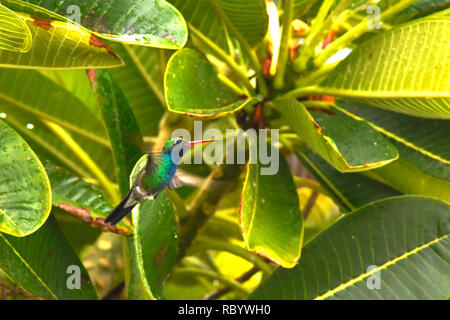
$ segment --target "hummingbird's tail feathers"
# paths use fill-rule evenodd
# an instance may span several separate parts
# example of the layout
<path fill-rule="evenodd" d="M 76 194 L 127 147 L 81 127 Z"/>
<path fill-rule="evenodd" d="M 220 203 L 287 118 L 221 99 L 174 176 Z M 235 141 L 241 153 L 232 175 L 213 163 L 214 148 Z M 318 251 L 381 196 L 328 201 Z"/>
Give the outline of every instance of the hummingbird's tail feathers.
<path fill-rule="evenodd" d="M 130 199 L 132 197 L 133 193 L 133 188 L 122 201 L 108 216 L 105 220 L 106 223 L 111 223 L 109 224 L 114 225 L 116 224 L 122 219 L 136 206 L 137 202 Z"/>

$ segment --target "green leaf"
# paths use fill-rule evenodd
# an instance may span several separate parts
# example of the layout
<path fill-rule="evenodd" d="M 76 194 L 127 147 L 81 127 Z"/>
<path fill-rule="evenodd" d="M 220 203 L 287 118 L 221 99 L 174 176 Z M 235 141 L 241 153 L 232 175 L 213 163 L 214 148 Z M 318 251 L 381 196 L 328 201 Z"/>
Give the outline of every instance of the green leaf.
<path fill-rule="evenodd" d="M 165 190 L 154 200 L 145 200 L 137 205 L 133 210 L 132 215 L 133 224 L 135 228 L 134 233 L 134 253 L 138 268 L 142 287 L 144 290 L 144 297 L 152 299 L 159 299 L 163 298 L 163 289 L 165 281 L 176 263 L 178 251 L 178 239 L 175 213 L 167 195 L 167 190 Z M 131 185 L 137 175 L 146 164 L 148 155 L 144 155 L 137 163 L 131 175 Z"/>
<path fill-rule="evenodd" d="M 369 173 L 374 177 L 399 190 L 404 193 L 426 195 L 436 197 L 446 201 L 450 201 L 450 149 L 445 147 L 449 144 L 448 131 L 450 121 L 418 118 L 378 109 L 368 108 L 365 104 L 339 102 L 339 108 L 356 119 L 365 119 L 375 129 L 388 136 L 400 153 L 400 160 Z"/>
<path fill-rule="evenodd" d="M 294 99 L 275 99 L 274 103 L 276 110 L 280 112 L 285 120 L 290 126 L 308 146 L 322 157 L 335 168 L 341 172 L 349 172 L 369 170 L 375 168 L 383 166 L 398 158 L 398 154 L 394 146 L 387 141 L 383 136 L 371 128 L 368 124 L 363 121 L 355 121 L 355 120 L 336 109 L 331 109 L 326 112 L 313 111 L 309 112 L 302 104 Z"/>
<path fill-rule="evenodd" d="M 256 0 L 245 2 L 238 0 L 170 0 L 180 11 L 188 22 L 223 49 L 228 49 L 228 33 L 222 22 L 225 19 L 229 20 L 238 33 L 242 35 L 248 42 L 252 46 L 259 44 L 265 36 L 268 26 L 268 18 L 264 0 Z M 249 19 L 250 15 L 253 18 Z"/>
<path fill-rule="evenodd" d="M 18 237 L 22 237 L 33 233 L 43 225 L 49 214 L 51 209 L 52 198 L 49 180 L 40 161 L 31 149 L 21 137 L 12 129 L 0 119 L 0 228 L 0 232 L 4 232 Z"/>
<path fill-rule="evenodd" d="M 108 145 L 104 128 L 98 117 L 90 110 L 75 96 L 69 91 L 65 89 L 43 75 L 36 71 L 24 70 L 0 69 L 0 103 L 6 107 L 4 113 L 8 114 L 8 108 L 15 109 L 19 109 L 24 112 L 39 118 L 41 120 L 46 120 L 54 122 L 64 128 L 98 142 L 104 145 Z"/>
<path fill-rule="evenodd" d="M 300 257 L 303 235 L 303 224 L 297 192 L 287 163 L 282 154 L 280 154 L 279 169 L 276 174 L 268 175 L 263 172 L 266 166 L 250 157 L 242 195 L 240 214 L 244 240 L 246 247 L 251 250 L 268 258 L 286 268 L 292 268 Z M 272 154 L 280 150 L 272 149 Z"/>
<path fill-rule="evenodd" d="M 0 48 L 0 66 L 31 69 L 42 68 L 70 69 L 83 68 L 116 67 L 124 64 L 118 55 L 105 43 L 100 40 L 88 30 L 82 27 L 67 21 L 62 20 L 57 17 L 47 15 L 45 10 L 37 7 L 32 10 L 21 11 L 28 8 L 29 4 L 24 3 L 25 7 L 19 6 L 17 1 L 3 1 L 4 5 L 13 10 L 16 15 L 21 19 L 29 30 L 32 40 L 29 50 L 18 52 L 7 51 Z"/>
<path fill-rule="evenodd" d="M 168 62 L 165 78 L 165 92 L 167 104 L 170 111 L 190 115 L 206 117 L 219 116 L 223 116 L 236 111 L 248 104 L 254 103 L 256 99 L 244 97 L 240 97 L 220 80 L 214 67 L 208 60 L 195 50 L 185 48 L 175 53 Z"/>
<path fill-rule="evenodd" d="M 342 210 L 348 212 L 371 202 L 385 198 L 400 195 L 399 192 L 384 184 L 369 178 L 359 173 L 341 173 L 335 169 L 319 156 L 308 150 L 302 150 L 296 146 L 293 151 L 298 158 L 308 170 L 320 183 L 329 193 L 332 198 L 339 206 Z"/>
<path fill-rule="evenodd" d="M 70 19 L 75 22 L 79 23 L 88 29 L 96 32 L 96 34 L 104 38 L 125 43 L 172 49 L 178 49 L 184 46 L 187 39 L 187 29 L 185 21 L 179 12 L 169 3 L 163 0 L 143 0 L 139 1 L 129 0 L 115 0 L 109 1 L 93 0 L 62 0 L 56 2 L 52 0 L 28 0 L 29 4 L 14 0 L 7 0 L 6 4 L 11 4 L 16 8 L 32 14 L 39 13 L 41 18 L 48 16 L 57 17 L 64 22 Z M 43 15 L 37 5 L 51 11 Z"/>
<path fill-rule="evenodd" d="M 165 110 L 164 81 L 165 56 L 168 51 L 148 47 L 124 45 L 118 44 L 113 46 L 114 50 L 122 57 L 125 63 L 125 67 L 111 69 L 109 72 L 121 89 L 126 97 L 132 109 L 143 135 L 158 135 L 159 122 Z"/>
<path fill-rule="evenodd" d="M 450 115 L 450 56 L 446 54 L 450 49 L 450 18 L 441 17 L 437 18 L 420 19 L 392 29 L 368 40 L 362 44 L 334 69 L 320 86 L 324 94 L 328 94 L 360 100 L 374 106 L 419 117 L 449 119 Z"/>
<path fill-rule="evenodd" d="M 30 31 L 24 21 L 12 11 L 0 4 L 0 50 L 17 51 L 22 52 L 26 52 L 31 49 L 32 41 L 32 36 Z"/>
<path fill-rule="evenodd" d="M 116 166 L 117 178 L 122 196 L 125 196 L 129 190 L 129 177 L 136 162 L 143 153 L 140 148 L 143 144 L 142 139 L 137 122 L 124 94 L 120 88 L 105 70 L 101 70 L 96 72 L 95 86 L 97 91 L 102 111 L 104 122 L 108 131 L 109 137 L 112 147 L 113 155 Z"/>
<path fill-rule="evenodd" d="M 27 237 L 19 238 L 0 233 L 0 268 L 8 277 L 28 291 L 45 299 L 83 300 L 98 299 L 97 295 L 88 274 L 83 265 L 70 245 L 56 222 L 55 218 L 51 215 L 43 226 L 35 233 Z M 68 285 L 75 284 L 77 272 L 70 269 L 78 267 L 81 285 L 80 289 L 70 289 Z"/>
<path fill-rule="evenodd" d="M 422 197 L 404 196 L 375 202 L 345 216 L 305 246 L 300 262 L 294 269 L 288 270 L 279 269 L 250 295 L 250 299 L 446 299 L 450 290 L 449 258 L 450 240 L 449 236 L 450 206 L 437 200 Z M 369 289 L 369 284 L 375 284 L 378 276 L 380 288 Z"/>
<path fill-rule="evenodd" d="M 113 206 L 100 190 L 84 181 L 75 175 L 64 169 L 56 166 L 49 162 L 45 164 L 45 168 L 51 183 L 53 198 L 53 206 L 58 207 L 95 227 L 99 227 L 105 230 L 125 235 L 132 235 L 133 229 L 129 221 L 126 219 L 121 220 L 116 226 L 112 226 L 104 224 L 104 220 L 114 208 Z"/>

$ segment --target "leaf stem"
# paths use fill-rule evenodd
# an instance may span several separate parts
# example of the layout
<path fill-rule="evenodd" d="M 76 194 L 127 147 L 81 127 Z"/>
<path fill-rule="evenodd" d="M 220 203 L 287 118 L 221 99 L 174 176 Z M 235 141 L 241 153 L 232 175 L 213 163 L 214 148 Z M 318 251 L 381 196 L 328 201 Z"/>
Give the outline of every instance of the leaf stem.
<path fill-rule="evenodd" d="M 174 273 L 193 276 L 200 276 L 205 277 L 212 280 L 217 280 L 223 283 L 245 295 L 249 295 L 249 291 L 240 283 L 236 281 L 230 279 L 216 272 L 204 269 L 193 267 L 184 267 L 180 268 L 174 269 Z"/>
<path fill-rule="evenodd" d="M 297 88 L 290 91 L 289 91 L 281 96 L 281 98 L 297 98 L 318 94 L 324 94 L 325 90 L 316 85 L 312 85 L 314 86 L 309 86 Z"/>
<path fill-rule="evenodd" d="M 302 87 L 313 84 L 316 81 L 327 74 L 335 68 L 341 61 L 337 61 L 335 62 L 326 64 L 308 74 L 308 75 L 299 79 L 295 82 L 296 87 Z"/>
<path fill-rule="evenodd" d="M 252 263 L 260 269 L 266 276 L 272 274 L 272 268 L 266 263 L 264 259 L 257 255 L 241 247 L 231 243 L 223 241 L 216 240 L 208 237 L 203 236 L 199 236 L 196 241 L 197 245 L 206 249 L 211 249 L 221 251 L 225 251 L 231 253 L 244 259 Z"/>
<path fill-rule="evenodd" d="M 201 43 L 209 49 L 215 55 L 219 58 L 222 59 L 235 74 L 246 88 L 251 96 L 255 95 L 255 91 L 250 82 L 246 73 L 242 69 L 234 60 L 231 56 L 224 51 L 207 37 L 197 29 L 190 23 L 188 25 L 192 35 Z"/>
<path fill-rule="evenodd" d="M 217 0 L 212 0 L 212 3 L 219 14 L 228 28 L 240 43 L 242 47 L 247 53 L 250 64 L 254 70 L 257 80 L 259 87 L 260 94 L 264 97 L 268 97 L 268 90 L 267 86 L 266 81 L 262 73 L 262 68 L 257 56 L 255 52 L 248 42 L 245 38 L 234 26 L 223 12 L 221 7 L 217 2 Z"/>
<path fill-rule="evenodd" d="M 321 32 L 325 26 L 324 22 L 329 11 L 334 4 L 335 0 L 325 0 L 320 7 L 319 11 L 312 24 L 309 32 L 303 44 L 298 57 L 294 61 L 294 68 L 296 72 L 300 72 L 306 69 L 307 63 L 309 59 L 312 55 L 316 46 L 320 40 L 318 36 Z"/>
<path fill-rule="evenodd" d="M 274 89 L 281 89 L 284 85 L 284 79 L 285 71 L 287 66 L 289 53 L 289 42 L 291 38 L 291 23 L 293 19 L 294 0 L 283 0 L 283 12 L 282 33 L 281 37 L 279 53 L 278 66 L 277 72 L 274 79 Z"/>

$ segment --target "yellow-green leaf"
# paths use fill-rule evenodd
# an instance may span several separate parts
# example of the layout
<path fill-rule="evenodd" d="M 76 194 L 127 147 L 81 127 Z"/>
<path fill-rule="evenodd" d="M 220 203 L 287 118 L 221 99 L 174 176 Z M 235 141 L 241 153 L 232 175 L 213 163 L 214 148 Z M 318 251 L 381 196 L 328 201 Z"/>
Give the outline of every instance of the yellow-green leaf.
<path fill-rule="evenodd" d="M 31 33 L 29 29 L 23 20 L 12 11 L 7 8 L 0 3 L 0 50 L 16 51 L 21 52 L 26 52 L 31 49 L 32 41 L 32 37 Z"/>
<path fill-rule="evenodd" d="M 320 86 L 323 93 L 360 100 L 374 106 L 398 112 L 420 117 L 450 119 L 450 54 L 450 17 L 439 17 L 417 20 L 382 33 L 375 37 L 369 39 L 352 52 L 324 81 Z"/>
<path fill-rule="evenodd" d="M 0 232 L 8 233 L 15 236 L 22 237 L 30 234 L 37 230 L 44 223 L 51 211 L 52 197 L 50 183 L 43 166 L 40 161 L 31 149 L 21 137 L 12 129 L 7 124 L 0 120 Z"/>

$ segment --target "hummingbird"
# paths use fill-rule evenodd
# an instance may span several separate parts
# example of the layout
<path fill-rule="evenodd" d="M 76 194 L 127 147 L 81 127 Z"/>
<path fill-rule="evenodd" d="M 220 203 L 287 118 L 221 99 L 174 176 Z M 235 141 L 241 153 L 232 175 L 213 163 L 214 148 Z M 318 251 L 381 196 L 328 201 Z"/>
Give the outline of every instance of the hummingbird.
<path fill-rule="evenodd" d="M 183 184 L 188 183 L 190 178 L 181 174 L 177 174 L 177 170 L 183 156 L 188 149 L 194 145 L 216 141 L 211 139 L 205 140 L 190 141 L 177 137 L 171 139 L 166 142 L 161 152 L 155 153 L 149 152 L 147 158 L 147 162 L 143 169 L 139 172 L 131 189 L 121 202 L 108 216 L 104 221 L 114 226 L 131 211 L 137 204 L 145 199 L 156 199 L 159 194 L 167 187 L 174 189 L 182 186 Z"/>

